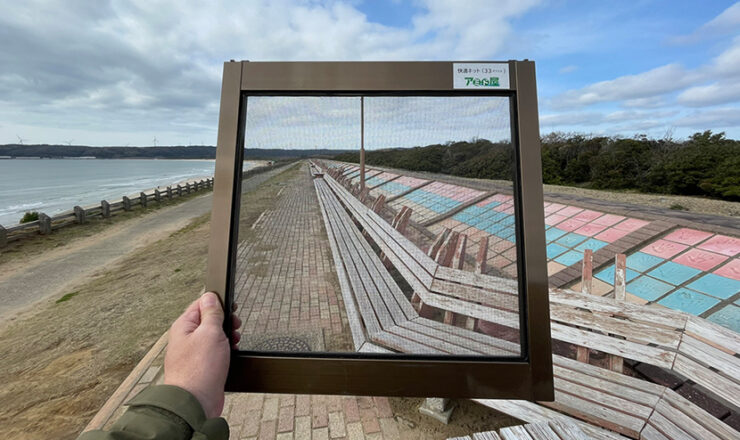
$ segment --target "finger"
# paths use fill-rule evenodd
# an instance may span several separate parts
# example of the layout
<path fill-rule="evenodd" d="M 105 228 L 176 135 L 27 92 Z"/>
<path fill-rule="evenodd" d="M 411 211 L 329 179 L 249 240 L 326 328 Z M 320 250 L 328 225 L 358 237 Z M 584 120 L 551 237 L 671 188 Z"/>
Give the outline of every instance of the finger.
<path fill-rule="evenodd" d="M 234 329 L 238 329 L 241 327 L 242 323 L 241 319 L 237 316 L 236 315 L 232 315 L 232 328 Z"/>
<path fill-rule="evenodd" d="M 199 300 L 196 300 L 188 306 L 184 312 L 180 315 L 172 325 L 172 329 L 176 332 L 191 332 L 200 325 L 201 318 L 200 317 L 200 311 Z"/>
<path fill-rule="evenodd" d="M 212 292 L 207 292 L 200 298 L 199 302 L 201 318 L 201 323 L 204 325 L 222 326 L 224 318 L 224 314 L 221 303 L 217 295 Z"/>
<path fill-rule="evenodd" d="M 241 335 L 239 332 L 235 331 L 232 332 L 232 337 L 231 339 L 233 343 L 233 345 L 238 345 L 238 344 L 241 340 Z"/>

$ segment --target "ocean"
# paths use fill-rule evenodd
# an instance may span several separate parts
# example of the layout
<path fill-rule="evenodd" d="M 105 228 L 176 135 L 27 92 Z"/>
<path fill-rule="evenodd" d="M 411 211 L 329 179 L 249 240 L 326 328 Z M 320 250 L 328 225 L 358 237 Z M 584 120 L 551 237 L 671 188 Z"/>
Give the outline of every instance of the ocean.
<path fill-rule="evenodd" d="M 78 159 L 13 159 L 0 161 L 0 224 L 7 227 L 17 224 L 26 211 L 34 211 L 43 212 L 50 216 L 71 209 L 76 205 L 83 206 L 98 203 L 102 200 L 116 200 L 125 195 L 133 194 L 160 186 L 164 187 L 192 179 L 210 177 L 214 174 L 215 162 L 211 160 L 152 160 L 122 159 L 118 160 Z M 245 163 L 245 169 L 250 166 Z"/>

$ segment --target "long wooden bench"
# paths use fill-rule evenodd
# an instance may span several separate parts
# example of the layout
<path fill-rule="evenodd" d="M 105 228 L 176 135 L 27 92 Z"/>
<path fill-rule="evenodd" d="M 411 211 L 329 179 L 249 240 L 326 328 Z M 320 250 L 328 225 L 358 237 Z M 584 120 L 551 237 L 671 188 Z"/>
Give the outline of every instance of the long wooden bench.
<path fill-rule="evenodd" d="M 450 438 L 449 440 L 537 440 L 541 439 L 546 440 L 587 440 L 593 438 L 582 431 L 580 427 L 575 423 L 563 421 L 551 421 L 541 423 L 521 425 L 503 428 L 496 431 L 479 432 L 468 436 Z"/>
<path fill-rule="evenodd" d="M 375 252 L 351 219 L 323 179 L 316 179 L 315 184 L 325 221 L 346 305 L 354 305 L 359 314 L 351 313 L 350 322 L 356 349 L 360 351 L 387 348 L 401 352 L 420 354 L 482 354 L 504 356 L 516 356 L 519 349 L 518 345 L 488 336 L 420 317 Z M 368 342 L 379 347 L 364 347 Z"/>
<path fill-rule="evenodd" d="M 652 306 L 648 307 L 562 290 L 553 290 L 550 295 L 553 338 L 620 357 L 624 357 L 668 369 L 693 381 L 736 410 L 740 404 L 739 371 L 740 336 L 731 331 L 687 314 Z M 598 438 L 620 438 L 619 433 L 635 438 L 739 438 L 737 432 L 673 391 L 637 378 L 559 356 L 554 356 L 556 400 L 545 407 L 529 402 L 483 400 L 484 404 L 529 422 L 540 422 L 556 415 L 570 419 L 566 414 L 590 423 L 582 425 L 589 434 Z M 510 297 L 517 292 L 513 280 L 500 279 L 441 266 L 330 177 L 325 182 L 366 234 L 388 258 L 425 304 L 466 316 L 516 328 L 511 309 Z M 610 429 L 605 432 L 594 425 Z"/>

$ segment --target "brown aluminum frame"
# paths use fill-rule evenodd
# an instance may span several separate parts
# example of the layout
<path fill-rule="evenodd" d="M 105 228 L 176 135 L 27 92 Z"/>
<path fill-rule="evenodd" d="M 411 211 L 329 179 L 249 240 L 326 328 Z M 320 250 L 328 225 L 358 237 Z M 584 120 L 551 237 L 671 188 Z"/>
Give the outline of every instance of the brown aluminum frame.
<path fill-rule="evenodd" d="M 554 399 L 546 259 L 538 113 L 534 61 L 508 61 L 511 88 L 488 92 L 477 89 L 453 89 L 453 62 L 225 62 L 223 76 L 206 288 L 219 294 L 228 308 L 232 302 L 233 282 L 244 142 L 246 95 L 301 96 L 377 96 L 510 96 L 512 139 L 516 154 L 515 193 L 517 262 L 519 275 L 522 354 L 520 358 L 461 357 L 435 357 L 407 354 L 390 355 L 347 353 L 327 353 L 306 355 L 233 351 L 227 383 L 227 391 L 249 392 L 476 398 L 519 399 L 550 401 Z M 231 334 L 231 319 L 225 319 L 224 326 L 227 335 Z"/>

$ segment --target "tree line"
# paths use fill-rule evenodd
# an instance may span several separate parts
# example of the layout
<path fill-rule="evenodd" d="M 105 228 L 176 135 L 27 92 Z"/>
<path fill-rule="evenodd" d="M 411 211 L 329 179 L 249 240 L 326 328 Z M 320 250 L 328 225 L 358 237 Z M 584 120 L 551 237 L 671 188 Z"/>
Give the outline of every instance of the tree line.
<path fill-rule="evenodd" d="M 685 142 L 671 139 L 651 139 L 644 135 L 629 138 L 553 133 L 542 137 L 542 167 L 544 183 L 614 190 L 636 190 L 641 192 L 704 196 L 740 202 L 740 141 L 727 139 L 724 133 L 705 131 L 691 135 Z M 509 144 L 480 139 L 470 141 L 454 142 L 410 148 L 366 151 L 366 164 L 454 175 L 464 177 L 511 180 L 514 160 L 513 150 Z M 335 155 L 337 161 L 359 162 L 359 151 Z"/>

